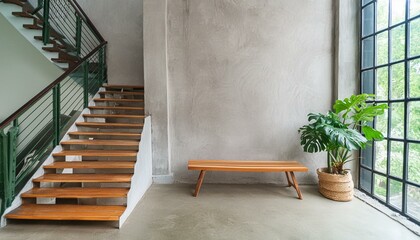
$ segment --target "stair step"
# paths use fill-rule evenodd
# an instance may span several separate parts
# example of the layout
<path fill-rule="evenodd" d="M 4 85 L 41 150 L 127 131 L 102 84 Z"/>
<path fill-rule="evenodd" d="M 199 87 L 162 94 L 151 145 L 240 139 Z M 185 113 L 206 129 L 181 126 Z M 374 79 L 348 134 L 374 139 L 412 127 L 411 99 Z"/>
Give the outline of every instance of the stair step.
<path fill-rule="evenodd" d="M 100 128 L 134 128 L 134 129 L 143 127 L 143 124 L 131 123 L 111 123 L 93 122 L 78 122 L 77 121 L 76 126 L 81 127 Z"/>
<path fill-rule="evenodd" d="M 120 102 L 137 103 L 142 103 L 145 101 L 142 99 L 122 99 L 106 98 L 95 98 L 94 101 L 97 102 Z"/>
<path fill-rule="evenodd" d="M 33 179 L 33 183 L 49 182 L 53 182 L 62 183 L 66 182 L 81 183 L 91 182 L 98 183 L 130 183 L 131 181 L 132 174 L 95 174 L 91 174 L 85 173 L 87 174 L 44 174 L 43 176 Z"/>
<path fill-rule="evenodd" d="M 23 28 L 33 30 L 42 30 L 42 27 L 37 25 L 31 24 L 23 24 Z"/>
<path fill-rule="evenodd" d="M 58 63 L 75 63 L 76 61 L 68 59 L 55 58 L 51 58 L 51 61 Z"/>
<path fill-rule="evenodd" d="M 61 50 L 61 48 L 55 46 L 53 47 L 42 47 L 43 50 L 49 52 L 60 52 Z"/>
<path fill-rule="evenodd" d="M 66 204 L 61 205 L 43 204 L 25 204 L 11 212 L 6 215 L 6 219 L 14 219 L 37 220 L 77 220 L 100 221 L 118 221 L 120 217 L 123 213 L 127 207 L 121 206 L 109 206 L 87 205 L 70 205 Z"/>
<path fill-rule="evenodd" d="M 100 106 L 89 106 L 89 109 L 94 110 L 127 110 L 140 111 L 145 109 L 142 107 L 116 107 Z"/>
<path fill-rule="evenodd" d="M 122 132 L 79 132 L 75 131 L 77 132 L 69 132 L 69 135 L 72 136 L 85 136 L 90 137 L 101 136 L 120 137 L 133 137 L 140 138 L 141 136 L 142 135 L 138 133 Z"/>
<path fill-rule="evenodd" d="M 62 169 L 66 168 L 79 169 L 133 169 L 135 165 L 135 162 L 123 161 L 67 161 L 63 162 L 55 162 L 49 165 L 44 166 L 44 169 Z"/>
<path fill-rule="evenodd" d="M 16 0 L 3 0 L 4 3 L 14 4 L 22 7 L 26 4 L 28 3 L 26 1 Z"/>
<path fill-rule="evenodd" d="M 122 118 L 139 119 L 143 119 L 146 117 L 143 115 L 137 115 L 119 114 L 83 114 L 82 116 L 86 118 Z"/>
<path fill-rule="evenodd" d="M 99 146 L 137 146 L 139 145 L 139 141 L 131 140 L 85 140 L 72 139 L 72 140 L 61 141 L 61 145 L 80 145 Z"/>
<path fill-rule="evenodd" d="M 17 17 L 28 18 L 33 18 L 31 19 L 35 18 L 34 16 L 29 13 L 25 12 L 12 12 L 12 15 Z"/>
<path fill-rule="evenodd" d="M 144 92 L 138 92 L 122 91 L 124 92 L 118 91 L 100 91 L 99 94 L 112 94 L 127 95 L 144 95 Z"/>
<path fill-rule="evenodd" d="M 122 85 L 108 84 L 104 84 L 103 86 L 104 88 L 115 89 L 131 89 L 144 90 L 144 86 L 136 85 Z"/>
<path fill-rule="evenodd" d="M 34 188 L 26 192 L 21 195 L 22 198 L 79 198 L 77 199 L 86 198 L 115 198 L 126 197 L 129 190 L 129 188 Z"/>
<path fill-rule="evenodd" d="M 137 155 L 137 151 L 119 150 L 65 150 L 57 153 L 52 153 L 53 157 L 76 156 L 95 157 L 136 157 Z"/>

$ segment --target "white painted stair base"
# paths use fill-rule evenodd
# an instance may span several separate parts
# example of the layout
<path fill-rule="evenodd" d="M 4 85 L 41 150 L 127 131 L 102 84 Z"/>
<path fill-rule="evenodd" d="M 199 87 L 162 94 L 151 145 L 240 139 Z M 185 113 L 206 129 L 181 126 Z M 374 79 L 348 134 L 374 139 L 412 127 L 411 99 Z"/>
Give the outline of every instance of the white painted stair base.
<path fill-rule="evenodd" d="M 135 166 L 135 170 L 133 176 L 131 180 L 131 187 L 127 197 L 127 207 L 125 211 L 120 218 L 119 223 L 120 229 L 124 223 L 132 212 L 138 203 L 152 184 L 152 152 L 151 129 L 151 115 L 145 118 L 140 144 L 139 147 L 139 151 L 137 155 L 137 160 Z"/>

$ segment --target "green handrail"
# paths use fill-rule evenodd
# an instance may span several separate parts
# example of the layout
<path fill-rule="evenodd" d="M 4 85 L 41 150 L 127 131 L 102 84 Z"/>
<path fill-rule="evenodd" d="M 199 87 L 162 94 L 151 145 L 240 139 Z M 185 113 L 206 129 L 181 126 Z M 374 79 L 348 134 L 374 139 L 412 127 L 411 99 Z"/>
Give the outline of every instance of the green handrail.
<path fill-rule="evenodd" d="M 102 42 L 75 65 L 69 69 L 56 80 L 44 89 L 8 118 L 0 123 L 0 217 L 16 196 L 39 167 L 46 159 L 65 133 L 88 103 L 106 80 L 106 66 L 105 55 L 107 42 Z"/>

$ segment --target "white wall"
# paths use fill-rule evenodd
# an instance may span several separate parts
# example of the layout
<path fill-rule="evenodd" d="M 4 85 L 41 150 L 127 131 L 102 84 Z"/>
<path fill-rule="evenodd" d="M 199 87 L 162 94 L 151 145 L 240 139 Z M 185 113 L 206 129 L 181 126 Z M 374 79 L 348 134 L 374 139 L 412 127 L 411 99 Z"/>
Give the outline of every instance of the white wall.
<path fill-rule="evenodd" d="M 4 16 L 0 14 L 0 122 L 4 120 L 43 89 L 50 83 L 57 79 L 63 72 L 46 58 L 29 42 L 10 24 Z"/>
<path fill-rule="evenodd" d="M 96 27 L 108 43 L 107 59 L 108 67 L 108 79 L 109 83 L 118 84 L 122 84 L 143 85 L 143 29 L 143 0 L 126 0 L 122 1 L 108 0 L 78 0 L 78 2 Z"/>
<path fill-rule="evenodd" d="M 298 160 L 311 168 L 308 174 L 297 174 L 302 183 L 316 183 L 315 169 L 325 165 L 325 154 L 305 154 L 299 143 L 298 128 L 307 122 L 306 115 L 310 112 L 325 112 L 331 107 L 334 91 L 335 52 L 334 47 L 334 0 L 249 0 L 245 1 L 223 0 L 194 1 L 182 0 L 144 0 L 144 22 L 145 62 L 166 64 L 167 79 L 157 81 L 162 91 L 157 95 L 146 95 L 146 99 L 152 97 L 155 104 L 147 105 L 149 114 L 159 114 L 167 108 L 168 126 L 163 126 L 154 118 L 152 123 L 153 129 L 166 130 L 169 144 L 169 159 L 154 159 L 154 165 L 161 167 L 165 165 L 162 161 L 168 161 L 166 174 L 173 172 L 176 182 L 196 182 L 197 172 L 187 171 L 188 159 L 219 159 Z M 278 174 L 260 173 L 213 173 L 206 175 L 206 182 L 285 182 L 284 176 Z M 167 11 L 166 26 L 152 21 L 154 16 L 162 11 L 156 2 Z M 167 42 L 157 41 L 158 33 L 149 34 L 146 29 L 152 27 L 165 30 Z M 145 67 L 145 80 L 146 92 L 155 86 L 155 80 Z M 152 147 L 163 149 L 158 137 Z M 166 171 L 154 167 L 155 174 L 161 174 Z M 167 58 L 163 55 L 160 51 L 166 51 Z"/>

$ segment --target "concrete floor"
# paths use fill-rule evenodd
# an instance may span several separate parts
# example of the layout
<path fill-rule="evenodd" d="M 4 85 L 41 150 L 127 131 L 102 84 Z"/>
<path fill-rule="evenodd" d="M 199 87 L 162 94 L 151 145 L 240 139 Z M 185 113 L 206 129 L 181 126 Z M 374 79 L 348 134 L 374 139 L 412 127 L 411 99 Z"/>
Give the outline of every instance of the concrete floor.
<path fill-rule="evenodd" d="M 302 186 L 304 201 L 297 200 L 293 189 L 272 185 L 226 185 L 204 184 L 200 195 L 197 199 L 191 196 L 194 186 L 185 184 L 153 185 L 120 231 L 109 224 L 89 222 L 12 222 L 0 231 L 0 239 L 4 240 L 25 239 L 49 239 L 72 240 L 109 239 L 113 240 L 122 239 L 126 240 L 133 239 L 161 240 L 168 239 L 196 240 L 213 239 L 312 239 L 338 239 L 342 240 L 349 239 L 386 239 L 399 240 L 420 239 L 420 237 L 378 211 L 357 199 L 347 203 L 334 202 L 326 199 L 319 195 L 315 186 Z"/>

